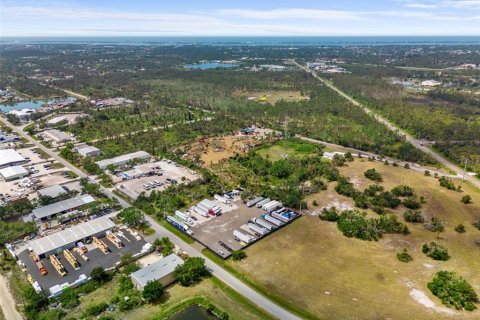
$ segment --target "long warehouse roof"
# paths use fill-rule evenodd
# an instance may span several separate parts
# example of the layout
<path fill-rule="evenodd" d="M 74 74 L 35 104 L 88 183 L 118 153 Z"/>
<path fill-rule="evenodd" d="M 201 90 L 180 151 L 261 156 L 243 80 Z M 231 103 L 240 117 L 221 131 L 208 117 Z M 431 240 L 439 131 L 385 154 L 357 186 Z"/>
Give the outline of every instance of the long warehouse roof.
<path fill-rule="evenodd" d="M 10 179 L 8 178 L 12 177 L 20 175 L 28 175 L 28 171 L 24 168 L 21 166 L 10 166 L 12 167 L 8 167 L 1 169 L 0 170 L 0 175 L 4 177 L 6 179 Z"/>
<path fill-rule="evenodd" d="M 5 150 L 0 150 L 0 166 L 7 165 L 7 164 L 25 161 L 25 158 L 18 153 L 18 152 L 13 149 L 3 149 Z"/>
<path fill-rule="evenodd" d="M 85 194 L 72 198 L 61 201 L 45 206 L 32 210 L 32 214 L 39 219 L 46 217 L 65 211 L 82 206 L 89 203 L 95 202 L 95 200 L 91 195 Z"/>
<path fill-rule="evenodd" d="M 82 240 L 87 237 L 112 229 L 115 225 L 108 217 L 100 217 L 77 225 L 59 232 L 49 235 L 45 237 L 30 241 L 28 246 L 38 255 L 44 254 L 54 250 Z"/>
<path fill-rule="evenodd" d="M 147 152 L 143 151 L 138 151 L 136 152 L 127 154 L 112 158 L 108 159 L 106 159 L 95 162 L 97 164 L 102 168 L 107 166 L 111 164 L 114 165 L 118 163 L 127 162 L 131 160 L 133 160 L 141 158 L 148 158 L 152 156 Z"/>

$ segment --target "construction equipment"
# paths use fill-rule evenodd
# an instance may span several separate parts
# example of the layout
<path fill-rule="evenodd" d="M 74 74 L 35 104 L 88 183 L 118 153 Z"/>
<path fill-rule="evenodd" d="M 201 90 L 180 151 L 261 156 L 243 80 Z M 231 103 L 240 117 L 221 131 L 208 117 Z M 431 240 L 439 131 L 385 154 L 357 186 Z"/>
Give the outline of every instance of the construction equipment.
<path fill-rule="evenodd" d="M 74 251 L 78 253 L 83 260 L 87 262 L 88 260 L 89 262 L 89 258 L 83 254 L 82 250 L 79 248 L 77 247 L 73 249 Z"/>
<path fill-rule="evenodd" d="M 42 276 L 46 276 L 48 273 L 44 266 L 43 265 L 39 260 L 38 262 L 37 260 L 36 265 L 39 271 Z"/>
<path fill-rule="evenodd" d="M 119 249 L 123 247 L 123 245 L 120 239 L 114 234 L 110 231 L 107 231 L 106 234 L 107 239 L 115 245 Z"/>
<path fill-rule="evenodd" d="M 65 249 L 64 248 L 63 253 L 64 255 L 67 260 L 72 266 L 75 269 L 79 269 L 80 267 L 80 266 L 77 260 L 69 250 Z"/>
<path fill-rule="evenodd" d="M 49 257 L 50 261 L 56 270 L 60 275 L 60 276 L 64 277 L 67 273 L 64 267 L 60 262 L 56 256 L 54 255 L 50 255 Z"/>
<path fill-rule="evenodd" d="M 108 247 L 103 241 L 96 237 L 93 237 L 93 241 L 96 246 L 105 254 L 108 254 L 110 251 Z"/>
<path fill-rule="evenodd" d="M 34 262 L 38 262 L 39 261 L 38 258 L 33 251 L 30 251 L 29 256 L 30 254 L 30 256 Z"/>
<path fill-rule="evenodd" d="M 77 244 L 77 248 L 80 250 L 78 251 L 84 254 L 88 252 L 88 251 L 87 247 L 82 243 L 84 242 L 78 242 Z"/>

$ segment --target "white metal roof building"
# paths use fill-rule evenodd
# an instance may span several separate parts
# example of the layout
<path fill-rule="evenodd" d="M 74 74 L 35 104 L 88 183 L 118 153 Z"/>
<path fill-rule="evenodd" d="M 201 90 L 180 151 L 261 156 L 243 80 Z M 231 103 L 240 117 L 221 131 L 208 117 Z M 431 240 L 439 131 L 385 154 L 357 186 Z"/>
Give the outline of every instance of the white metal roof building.
<path fill-rule="evenodd" d="M 85 145 L 85 146 L 78 148 L 77 151 L 82 157 L 91 157 L 95 156 L 100 155 L 101 151 L 97 148 L 93 146 Z"/>
<path fill-rule="evenodd" d="M 115 225 L 108 217 L 101 217 L 77 225 L 59 232 L 51 234 L 45 237 L 33 240 L 29 242 L 28 246 L 40 259 L 45 258 L 52 254 L 60 253 L 65 249 L 72 249 L 79 241 L 86 242 L 86 240 L 94 236 L 102 236 L 109 230 L 113 229 Z"/>
<path fill-rule="evenodd" d="M 48 187 L 37 190 L 37 192 L 39 195 L 40 196 L 47 196 L 53 198 L 55 198 L 59 196 L 68 192 L 66 189 L 59 185 L 53 185 Z"/>
<path fill-rule="evenodd" d="M 62 131 L 55 129 L 49 129 L 51 130 L 46 130 L 42 133 L 47 139 L 52 140 L 58 143 L 68 141 L 70 141 L 74 139 L 69 135 Z"/>
<path fill-rule="evenodd" d="M 133 283 L 138 290 L 143 290 L 147 283 L 151 281 L 160 281 L 163 286 L 167 286 L 175 281 L 173 273 L 175 269 L 178 265 L 182 265 L 184 262 L 181 258 L 174 254 L 171 254 L 158 261 L 147 266 L 131 274 L 131 278 Z"/>
<path fill-rule="evenodd" d="M 4 150 L 0 150 L 0 168 L 8 167 L 9 166 L 13 166 L 25 163 L 25 158 L 18 153 L 18 152 L 13 149 L 2 149 Z"/>
<path fill-rule="evenodd" d="M 95 202 L 95 198 L 87 194 L 85 195 L 80 195 L 76 197 L 57 202 L 55 203 L 32 210 L 32 214 L 38 219 L 43 219 L 43 220 L 51 218 L 61 213 L 66 213 L 72 209 L 76 209 L 86 204 L 90 203 Z"/>
<path fill-rule="evenodd" d="M 148 152 L 142 151 L 132 153 L 123 155 L 114 158 L 101 160 L 96 162 L 95 162 L 98 166 L 99 164 L 100 169 L 106 169 L 109 165 L 118 166 L 124 165 L 133 160 L 147 160 L 151 158 L 151 156 Z"/>
<path fill-rule="evenodd" d="M 6 181 L 10 181 L 16 179 L 25 177 L 29 175 L 29 173 L 26 169 L 21 166 L 10 166 L 12 167 L 8 167 L 1 169 L 0 170 L 0 174 L 4 179 Z"/>

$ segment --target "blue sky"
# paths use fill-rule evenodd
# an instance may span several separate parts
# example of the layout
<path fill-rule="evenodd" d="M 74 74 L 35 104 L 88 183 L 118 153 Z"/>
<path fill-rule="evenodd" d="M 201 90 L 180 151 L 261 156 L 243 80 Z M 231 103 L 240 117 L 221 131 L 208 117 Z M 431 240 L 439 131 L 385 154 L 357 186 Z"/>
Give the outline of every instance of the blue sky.
<path fill-rule="evenodd" d="M 341 36 L 382 35 L 386 36 L 405 35 L 473 35 L 480 36 L 480 0 L 328 0 L 289 0 L 254 0 L 232 1 L 201 0 L 193 1 L 172 0 L 168 1 L 128 0 L 111 1 L 107 0 L 60 1 L 50 0 L 0 0 L 0 36 L 204 36 Z"/>

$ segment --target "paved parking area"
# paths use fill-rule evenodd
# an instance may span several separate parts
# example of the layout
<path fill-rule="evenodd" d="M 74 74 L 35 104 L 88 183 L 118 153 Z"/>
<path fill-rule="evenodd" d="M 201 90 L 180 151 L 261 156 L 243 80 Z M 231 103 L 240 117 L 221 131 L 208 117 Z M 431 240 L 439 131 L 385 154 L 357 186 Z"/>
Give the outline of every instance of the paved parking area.
<path fill-rule="evenodd" d="M 38 148 L 32 147 L 28 148 L 24 148 L 15 150 L 25 158 L 30 158 L 31 161 L 27 163 L 29 164 L 26 165 L 30 165 L 40 163 L 47 161 L 42 155 L 34 151 Z"/>
<path fill-rule="evenodd" d="M 240 200 L 232 202 L 232 210 L 227 212 L 222 210 L 222 216 L 205 218 L 194 212 L 194 216 L 198 219 L 194 226 L 190 227 L 193 232 L 193 237 L 219 255 L 219 251 L 224 252 L 221 256 L 225 258 L 231 254 L 227 249 L 220 245 L 219 241 L 222 241 L 232 249 L 237 250 L 244 247 L 241 243 L 235 240 L 233 234 L 234 229 L 246 233 L 239 228 L 248 222 L 251 218 L 260 216 L 263 212 L 261 209 L 255 207 L 249 208 Z"/>
<path fill-rule="evenodd" d="M 76 252 L 72 252 L 75 257 L 78 261 L 80 265 L 80 269 L 76 270 L 71 266 L 62 253 L 57 255 L 60 261 L 64 266 L 67 271 L 67 276 L 61 277 L 56 271 L 48 258 L 41 261 L 48 272 L 48 275 L 42 277 L 34 262 L 30 257 L 28 250 L 22 251 L 19 255 L 19 259 L 25 263 L 28 271 L 44 290 L 47 290 L 53 286 L 59 284 L 67 283 L 72 283 L 78 279 L 81 274 L 88 276 L 93 269 L 99 266 L 106 268 L 114 267 L 120 261 L 121 255 L 127 253 L 134 254 L 140 252 L 142 247 L 147 242 L 144 240 L 137 240 L 125 230 L 121 230 L 127 239 L 121 237 L 124 247 L 119 249 L 115 246 L 106 238 L 100 238 L 110 248 L 110 253 L 105 254 L 93 245 L 87 245 L 88 251 L 85 255 L 90 259 L 86 263 Z"/>
<path fill-rule="evenodd" d="M 129 180 L 118 182 L 117 186 L 121 192 L 133 199 L 136 199 L 144 191 L 148 196 L 153 190 L 162 191 L 170 185 L 169 179 L 175 180 L 179 183 L 188 183 L 197 180 L 201 175 L 190 169 L 177 164 L 171 161 L 162 160 L 157 162 L 141 164 L 136 166 L 137 169 L 143 172 L 149 172 L 153 171 L 162 175 L 157 175 L 147 176 Z M 144 184 L 156 181 L 164 185 L 147 190 L 143 186 Z"/>

